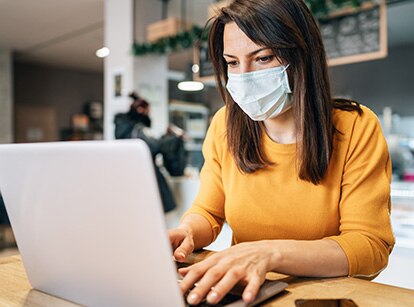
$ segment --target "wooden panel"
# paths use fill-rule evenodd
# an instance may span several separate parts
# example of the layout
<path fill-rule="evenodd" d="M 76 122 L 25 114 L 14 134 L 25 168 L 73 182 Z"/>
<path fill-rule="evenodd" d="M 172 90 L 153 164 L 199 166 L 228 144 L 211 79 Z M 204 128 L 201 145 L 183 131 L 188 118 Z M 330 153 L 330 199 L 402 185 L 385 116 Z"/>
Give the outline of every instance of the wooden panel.
<path fill-rule="evenodd" d="M 154 42 L 162 38 L 173 36 L 176 36 L 178 33 L 190 28 L 190 25 L 185 23 L 177 18 L 169 18 L 164 20 L 163 20 L 152 23 L 147 26 L 147 40 L 150 42 Z"/>
<path fill-rule="evenodd" d="M 55 107 L 44 106 L 16 105 L 15 110 L 16 114 L 15 129 L 15 141 L 19 143 L 22 142 L 34 142 L 57 141 L 58 137 L 56 114 Z"/>

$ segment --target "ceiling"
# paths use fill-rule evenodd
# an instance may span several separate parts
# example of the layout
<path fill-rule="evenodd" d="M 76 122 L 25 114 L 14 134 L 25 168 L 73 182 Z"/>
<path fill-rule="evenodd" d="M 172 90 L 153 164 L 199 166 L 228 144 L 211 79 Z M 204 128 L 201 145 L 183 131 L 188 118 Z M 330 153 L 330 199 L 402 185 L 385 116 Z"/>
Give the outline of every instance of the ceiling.
<path fill-rule="evenodd" d="M 56 66 L 95 71 L 102 71 L 103 61 L 95 56 L 95 50 L 103 46 L 103 0 L 23 0 L 0 0 L 0 47 L 10 49 L 16 52 L 16 58 L 21 60 L 46 64 Z"/>
<path fill-rule="evenodd" d="M 0 0 L 0 48 L 10 49 L 15 52 L 16 59 L 21 61 L 32 62 L 80 70 L 97 71 L 103 71 L 103 60 L 95 57 L 95 51 L 104 45 L 104 0 Z M 414 44 L 414 0 L 394 1 L 395 3 L 388 7 L 388 34 L 390 47 L 406 44 Z M 207 9 L 212 0 L 192 0 L 187 2 L 187 14 L 194 20 L 202 21 L 206 19 Z M 171 68 L 175 70 L 185 70 L 192 59 L 191 52 L 171 56 L 174 60 L 169 62 L 174 63 Z M 180 16 L 180 0 L 171 0 L 169 15 Z"/>

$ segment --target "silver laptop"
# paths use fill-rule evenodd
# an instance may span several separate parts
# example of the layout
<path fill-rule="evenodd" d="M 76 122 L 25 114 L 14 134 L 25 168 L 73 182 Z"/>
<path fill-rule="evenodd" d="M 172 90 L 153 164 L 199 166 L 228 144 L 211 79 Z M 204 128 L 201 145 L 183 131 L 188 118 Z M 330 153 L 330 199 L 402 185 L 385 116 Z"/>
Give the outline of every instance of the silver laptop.
<path fill-rule="evenodd" d="M 186 306 L 178 286 L 176 270 L 168 237 L 160 198 L 155 177 L 151 155 L 145 143 L 139 140 L 119 141 L 94 141 L 0 145 L 0 188 L 30 283 L 36 289 L 86 306 Z M 257 303 L 283 290 L 287 285 L 283 283 L 275 283 L 262 288 Z M 243 301 L 239 300 L 229 304 L 233 306 L 244 306 Z"/>

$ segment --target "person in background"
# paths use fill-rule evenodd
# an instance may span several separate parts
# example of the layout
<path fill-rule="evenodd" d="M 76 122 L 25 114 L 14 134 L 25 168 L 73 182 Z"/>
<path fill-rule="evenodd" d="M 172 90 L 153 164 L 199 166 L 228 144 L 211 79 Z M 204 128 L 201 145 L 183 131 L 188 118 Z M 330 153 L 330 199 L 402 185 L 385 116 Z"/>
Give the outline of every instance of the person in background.
<path fill-rule="evenodd" d="M 16 244 L 13 232 L 11 228 L 10 223 L 2 195 L 0 194 L 0 250 L 7 248 L 14 247 L 16 246 Z"/>
<path fill-rule="evenodd" d="M 139 134 L 140 130 L 151 127 L 151 120 L 149 116 L 150 110 L 150 106 L 148 102 L 140 97 L 139 97 L 137 93 L 133 92 L 128 96 L 133 100 L 127 113 L 120 113 L 115 116 L 115 139 L 127 139 L 132 137 L 132 134 Z"/>
<path fill-rule="evenodd" d="M 84 104 L 84 114 L 88 115 L 89 121 L 89 126 L 88 131 L 92 134 L 92 138 L 95 139 L 103 139 L 103 106 L 101 102 L 97 101 L 91 101 Z"/>
<path fill-rule="evenodd" d="M 232 246 L 188 267 L 178 270 L 184 277 L 180 285 L 183 294 L 190 290 L 187 299 L 190 304 L 197 304 L 205 297 L 210 304 L 218 303 L 237 283 L 245 284 L 243 299 L 246 303 L 254 300 L 267 272 L 273 271 L 290 275 L 323 277 L 348 276 L 372 279 L 385 269 L 394 241 L 390 223 L 390 191 L 391 169 L 389 153 L 377 117 L 367 107 L 346 99 L 332 99 L 325 52 L 318 26 L 303 0 L 234 0 L 213 19 L 209 34 L 209 52 L 215 69 L 216 83 L 226 105 L 215 114 L 209 129 L 203 147 L 205 162 L 200 175 L 200 190 L 191 208 L 186 212 L 177 228 L 169 231 L 175 259 L 181 263 L 192 252 L 208 245 L 215 240 L 226 220 L 233 232 Z"/>
<path fill-rule="evenodd" d="M 0 224 L 3 225 L 10 225 L 10 223 L 6 210 L 4 203 L 3 198 L 0 192 Z"/>
<path fill-rule="evenodd" d="M 150 128 L 151 126 L 151 120 L 149 116 L 150 110 L 150 106 L 148 102 L 140 97 L 134 92 L 129 95 L 133 100 L 127 113 L 120 113 L 115 115 L 114 124 L 115 122 L 115 138 L 120 139 L 139 138 L 146 142 L 150 150 L 154 163 L 154 167 L 164 210 L 164 212 L 168 212 L 176 208 L 176 204 L 172 193 L 165 178 L 158 167 L 155 162 L 155 157 L 160 151 L 160 143 L 158 139 L 154 137 Z"/>

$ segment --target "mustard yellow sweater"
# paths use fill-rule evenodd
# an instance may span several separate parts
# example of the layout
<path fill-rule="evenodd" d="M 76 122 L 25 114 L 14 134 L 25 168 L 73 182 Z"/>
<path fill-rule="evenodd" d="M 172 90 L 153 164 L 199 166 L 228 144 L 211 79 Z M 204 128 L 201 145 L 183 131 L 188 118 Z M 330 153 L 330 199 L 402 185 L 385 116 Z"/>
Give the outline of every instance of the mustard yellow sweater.
<path fill-rule="evenodd" d="M 222 108 L 214 116 L 203 146 L 205 162 L 200 175 L 201 187 L 192 207 L 184 214 L 196 213 L 202 215 L 210 222 L 215 239 L 220 231 L 222 225 L 225 219 L 233 231 L 233 243 L 267 239 L 283 239 L 310 240 L 329 238 L 335 240 L 345 252 L 349 263 L 349 275 L 370 278 L 375 277 L 387 264 L 389 254 L 394 244 L 394 238 L 390 223 L 390 188 L 391 168 L 387 145 L 374 112 L 363 106 L 363 113 L 360 117 L 357 112 L 333 110 L 334 126 L 343 134 L 335 134 L 334 149 L 327 174 L 321 184 L 317 185 L 298 179 L 295 163 L 296 144 L 278 144 L 271 140 L 265 133 L 263 145 L 267 156 L 275 165 L 251 174 L 244 174 L 239 171 L 227 147 L 226 136 L 226 109 Z"/>

